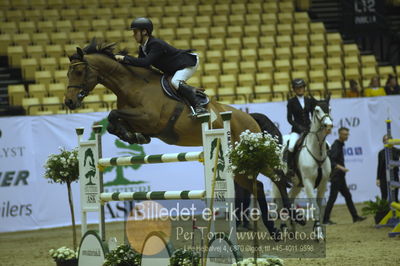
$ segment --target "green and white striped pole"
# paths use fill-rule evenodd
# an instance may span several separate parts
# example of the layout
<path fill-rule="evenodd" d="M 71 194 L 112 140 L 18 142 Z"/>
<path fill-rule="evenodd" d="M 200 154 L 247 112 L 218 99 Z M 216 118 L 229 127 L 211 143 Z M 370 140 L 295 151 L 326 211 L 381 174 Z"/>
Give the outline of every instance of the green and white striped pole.
<path fill-rule="evenodd" d="M 100 198 L 103 202 L 115 201 L 136 200 L 182 200 L 199 199 L 203 199 L 206 194 L 206 190 L 183 190 L 181 191 L 160 191 L 138 192 L 121 192 L 105 193 L 101 193 Z"/>
<path fill-rule="evenodd" d="M 103 158 L 99 159 L 99 165 L 104 166 L 122 166 L 138 164 L 146 164 L 165 163 L 174 162 L 197 161 L 203 161 L 203 154 L 202 150 L 197 152 L 170 153 L 154 155 L 138 156 L 115 157 L 111 158 Z"/>

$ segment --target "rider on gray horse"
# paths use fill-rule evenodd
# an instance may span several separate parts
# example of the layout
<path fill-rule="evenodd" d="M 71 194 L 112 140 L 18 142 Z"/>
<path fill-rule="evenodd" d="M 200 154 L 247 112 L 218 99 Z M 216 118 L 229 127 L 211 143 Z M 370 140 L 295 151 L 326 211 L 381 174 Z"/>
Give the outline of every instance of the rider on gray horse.
<path fill-rule="evenodd" d="M 182 96 L 186 98 L 189 103 L 197 114 L 208 112 L 203 106 L 201 106 L 196 97 L 196 92 L 195 88 L 186 84 L 185 81 L 192 77 L 199 65 L 199 60 L 198 55 L 191 52 L 194 50 L 184 50 L 178 49 L 159 39 L 152 36 L 153 25 L 150 19 L 142 17 L 133 20 L 130 27 L 133 31 L 133 38 L 140 44 L 139 49 L 139 58 L 127 55 L 116 55 L 115 58 L 122 63 L 139 67 L 148 67 L 153 66 L 166 74 L 172 76 L 171 83 L 174 88 L 178 90 Z"/>
<path fill-rule="evenodd" d="M 302 79 L 294 79 L 292 82 L 292 88 L 296 95 L 292 98 L 288 100 L 287 109 L 287 119 L 291 126 L 292 124 L 292 131 L 290 135 L 288 147 L 288 156 L 287 160 L 288 170 L 287 174 L 290 176 L 294 176 L 295 162 L 295 153 L 294 151 L 295 145 L 301 134 L 309 131 L 311 122 L 310 117 L 312 114 L 316 101 L 314 98 L 305 97 L 304 95 L 306 86 L 306 82 Z"/>

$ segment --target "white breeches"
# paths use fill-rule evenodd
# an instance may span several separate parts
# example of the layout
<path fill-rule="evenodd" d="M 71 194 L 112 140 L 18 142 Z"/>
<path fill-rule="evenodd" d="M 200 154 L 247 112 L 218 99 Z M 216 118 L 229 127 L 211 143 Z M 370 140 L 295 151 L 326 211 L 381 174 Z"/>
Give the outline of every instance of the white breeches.
<path fill-rule="evenodd" d="M 293 152 L 295 145 L 300 136 L 299 134 L 295 132 L 291 132 L 289 138 L 288 150 L 291 152 Z"/>
<path fill-rule="evenodd" d="M 199 66 L 199 58 L 197 54 L 193 53 L 192 54 L 196 56 L 197 61 L 195 66 L 189 67 L 176 71 L 174 75 L 171 80 L 171 84 L 173 85 L 175 89 L 179 89 L 179 84 L 181 81 L 185 81 L 192 77 L 193 75 L 196 71 Z"/>

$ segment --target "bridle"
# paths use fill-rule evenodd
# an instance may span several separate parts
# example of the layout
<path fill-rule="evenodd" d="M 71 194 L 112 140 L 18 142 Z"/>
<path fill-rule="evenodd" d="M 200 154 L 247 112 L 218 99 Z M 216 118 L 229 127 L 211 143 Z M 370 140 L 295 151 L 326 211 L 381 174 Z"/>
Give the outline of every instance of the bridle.
<path fill-rule="evenodd" d="M 329 118 L 332 122 L 332 120 L 331 116 L 327 113 L 324 112 L 324 114 L 320 119 L 316 114 L 313 118 L 313 120 L 318 119 L 316 120 L 320 123 L 320 127 L 315 131 L 309 131 L 309 133 L 314 134 L 318 140 L 320 153 L 320 157 L 322 157 L 322 147 L 325 143 L 326 135 L 320 140 L 318 133 L 325 128 L 324 127 L 322 124 L 322 122 L 325 118 Z M 319 167 L 323 164 L 326 159 L 328 155 L 327 155 L 323 158 L 320 160 L 317 159 L 315 155 L 313 155 L 307 144 L 307 138 L 304 145 L 307 150 L 311 156 L 317 163 L 319 166 Z"/>
<path fill-rule="evenodd" d="M 69 64 L 72 66 L 80 65 L 84 64 L 85 66 L 84 75 L 84 81 L 79 85 L 71 85 L 67 86 L 67 89 L 72 88 L 77 88 L 81 90 L 78 95 L 77 97 L 79 101 L 83 100 L 83 98 L 87 96 L 90 92 L 86 83 L 87 79 L 88 71 L 89 64 L 85 61 L 82 61 L 78 62 Z"/>

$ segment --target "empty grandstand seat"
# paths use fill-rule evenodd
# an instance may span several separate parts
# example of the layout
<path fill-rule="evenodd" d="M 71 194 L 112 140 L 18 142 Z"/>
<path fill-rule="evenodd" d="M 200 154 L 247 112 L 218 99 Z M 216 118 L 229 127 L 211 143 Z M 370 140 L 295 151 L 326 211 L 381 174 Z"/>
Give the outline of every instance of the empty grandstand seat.
<path fill-rule="evenodd" d="M 48 86 L 48 88 L 49 96 L 53 96 L 58 97 L 59 100 L 62 101 L 63 101 L 64 96 L 66 87 L 66 84 L 62 83 L 50 83 Z"/>
<path fill-rule="evenodd" d="M 331 69 L 342 68 L 343 64 L 342 59 L 340 56 L 335 56 L 337 57 L 327 57 L 326 59 L 328 67 L 329 68 Z"/>
<path fill-rule="evenodd" d="M 207 64 L 203 64 L 204 72 L 204 74 L 208 75 L 217 74 L 221 74 L 222 70 L 221 71 L 221 67 L 219 63 L 205 63 Z"/>
<path fill-rule="evenodd" d="M 224 74 L 219 76 L 219 83 L 221 87 L 229 87 L 233 88 L 236 87 L 238 81 L 236 75 L 232 74 Z"/>
<path fill-rule="evenodd" d="M 344 55 L 347 56 L 358 56 L 359 54 L 359 50 L 356 44 L 344 44 L 343 47 Z"/>
<path fill-rule="evenodd" d="M 257 68 L 258 72 L 270 72 L 274 70 L 274 68 L 273 61 L 269 60 L 260 60 L 258 61 L 257 62 Z"/>
<path fill-rule="evenodd" d="M 243 73 L 254 73 L 255 69 L 256 69 L 256 65 L 255 61 L 243 61 L 241 62 L 240 63 L 240 72 Z"/>
<path fill-rule="evenodd" d="M 326 77 L 325 72 L 322 68 L 322 70 L 310 70 L 309 73 L 309 78 L 311 82 L 324 82 L 326 81 Z"/>
<path fill-rule="evenodd" d="M 258 49 L 258 55 L 260 60 L 271 60 L 275 58 L 275 52 L 273 48 L 262 48 Z"/>
<path fill-rule="evenodd" d="M 226 62 L 222 63 L 222 69 L 224 74 L 237 74 L 239 71 L 239 66 L 238 62 Z"/>
<path fill-rule="evenodd" d="M 58 97 L 54 96 L 50 97 L 44 97 L 42 100 L 43 108 L 50 111 L 54 113 L 57 113 L 57 111 L 62 110 L 62 103 Z M 86 103 L 86 98 L 85 101 Z"/>
<path fill-rule="evenodd" d="M 8 91 L 9 103 L 12 105 L 22 105 L 22 99 L 27 95 L 25 89 L 24 85 L 8 85 Z"/>
<path fill-rule="evenodd" d="M 22 101 L 22 105 L 25 110 L 26 110 L 27 114 L 31 115 L 35 115 L 37 112 L 41 110 L 41 107 L 40 102 L 38 98 L 23 98 Z"/>
<path fill-rule="evenodd" d="M 291 63 L 289 59 L 277 59 L 279 60 L 275 60 L 274 65 L 275 65 L 275 69 L 278 71 L 288 71 L 290 70 L 292 66 L 291 67 Z"/>
<path fill-rule="evenodd" d="M 274 71 L 274 83 L 277 84 L 289 84 L 290 80 L 291 80 L 290 75 L 288 72 L 284 71 L 285 72 L 280 72 L 276 71 L 275 73 Z"/>
<path fill-rule="evenodd" d="M 325 69 L 326 67 L 325 58 L 323 57 L 318 57 L 316 58 L 310 58 L 309 60 L 310 68 L 314 70 Z"/>
<path fill-rule="evenodd" d="M 255 61 L 257 58 L 258 57 L 257 52 L 255 49 L 243 49 L 239 52 L 241 52 L 241 59 L 245 61 Z"/>
<path fill-rule="evenodd" d="M 240 57 L 240 53 L 238 49 L 231 49 L 227 50 L 224 50 L 224 60 L 227 61 L 231 62 L 238 61 L 239 61 Z"/>
<path fill-rule="evenodd" d="M 48 85 L 53 81 L 53 77 L 50 71 L 36 71 L 35 74 L 35 78 L 36 82 L 37 82 L 46 86 L 47 89 L 48 87 Z"/>
<path fill-rule="evenodd" d="M 58 70 L 58 65 L 56 59 L 57 58 L 51 57 L 47 57 L 45 58 L 41 58 L 39 62 L 40 62 L 40 64 L 41 70 L 48 71 L 50 72 L 53 77 L 56 70 L 57 68 Z"/>
<path fill-rule="evenodd" d="M 343 79 L 343 74 L 341 69 L 328 69 L 326 74 L 328 82 L 329 81 L 342 81 Z"/>
<path fill-rule="evenodd" d="M 267 72 L 263 73 L 256 73 L 255 78 L 257 86 L 258 85 L 271 85 L 273 82 L 273 78 L 271 73 L 270 72 Z"/>
<path fill-rule="evenodd" d="M 362 55 L 361 58 L 361 63 L 363 67 L 375 67 L 377 64 L 376 60 L 374 55 Z"/>
<path fill-rule="evenodd" d="M 21 64 L 21 59 L 26 56 L 23 46 L 9 46 L 7 49 L 8 59 L 9 65 L 16 68 L 19 68 Z"/>
<path fill-rule="evenodd" d="M 308 72 L 304 70 L 299 70 L 301 71 L 292 71 L 291 74 L 292 79 L 300 78 L 306 81 L 310 80 L 309 79 L 308 76 Z"/>
<path fill-rule="evenodd" d="M 292 66 L 294 70 L 308 70 L 310 67 L 309 63 L 307 58 L 297 58 L 292 60 Z"/>
<path fill-rule="evenodd" d="M 247 49 L 248 48 L 254 49 L 258 48 L 259 44 L 258 37 L 245 37 L 243 39 L 242 38 L 243 48 Z"/>
<path fill-rule="evenodd" d="M 38 62 L 36 58 L 22 58 L 21 61 L 21 67 L 23 78 L 26 80 L 34 80 L 35 76 L 35 71 L 37 71 L 39 66 Z"/>
<path fill-rule="evenodd" d="M 67 84 L 68 82 L 67 74 L 68 70 L 56 70 L 54 73 L 54 79 L 56 83 L 62 83 Z"/>
<path fill-rule="evenodd" d="M 202 86 L 203 88 L 208 89 L 214 89 L 218 87 L 219 85 L 219 80 L 217 76 L 215 75 L 212 75 L 208 76 L 202 76 L 201 80 Z"/>

